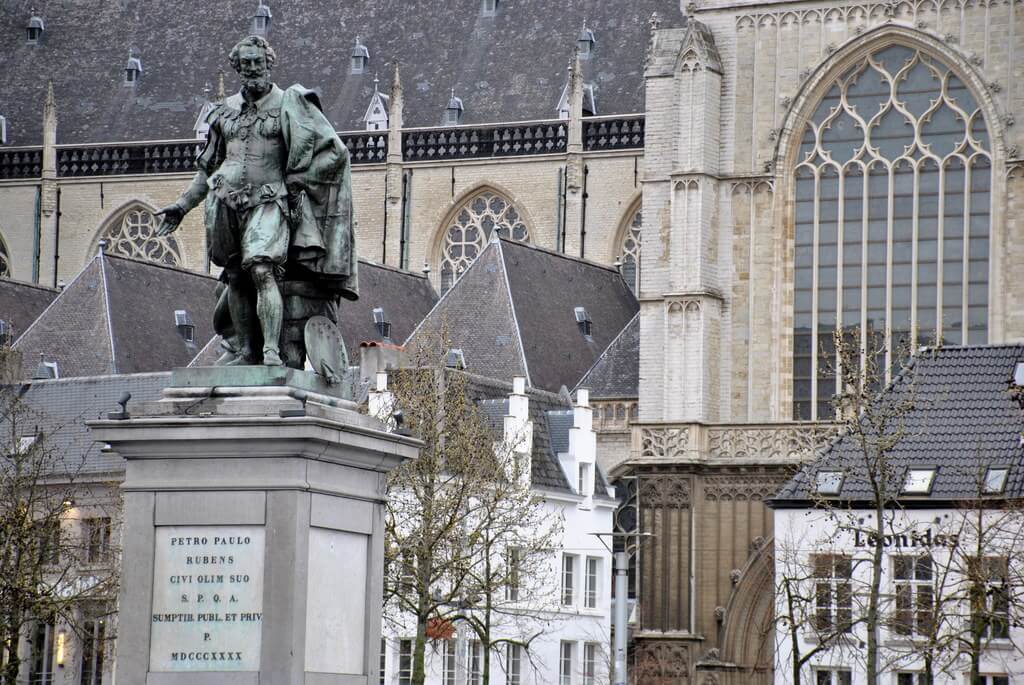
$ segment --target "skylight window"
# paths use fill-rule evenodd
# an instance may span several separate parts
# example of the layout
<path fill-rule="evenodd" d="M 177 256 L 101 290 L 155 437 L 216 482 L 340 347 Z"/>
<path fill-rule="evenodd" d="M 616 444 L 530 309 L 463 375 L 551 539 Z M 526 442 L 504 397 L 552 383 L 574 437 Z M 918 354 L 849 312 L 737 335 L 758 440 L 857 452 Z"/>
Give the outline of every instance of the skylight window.
<path fill-rule="evenodd" d="M 907 472 L 903 487 L 902 494 L 929 494 L 931 490 L 935 475 L 935 469 L 922 469 L 910 468 Z"/>
<path fill-rule="evenodd" d="M 986 470 L 983 486 L 983 494 L 1000 494 L 1004 492 L 1008 480 L 1009 468 L 1004 466 L 993 466 Z"/>
<path fill-rule="evenodd" d="M 837 496 L 840 494 L 844 479 L 844 472 L 840 471 L 819 471 L 816 475 L 816 493 L 820 495 L 831 496 Z"/>

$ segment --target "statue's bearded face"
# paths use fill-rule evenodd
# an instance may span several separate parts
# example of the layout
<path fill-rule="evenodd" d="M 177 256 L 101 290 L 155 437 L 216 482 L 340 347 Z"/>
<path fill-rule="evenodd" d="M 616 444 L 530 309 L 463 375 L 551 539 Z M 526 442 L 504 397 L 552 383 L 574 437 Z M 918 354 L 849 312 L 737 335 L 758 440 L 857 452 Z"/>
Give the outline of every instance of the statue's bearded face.
<path fill-rule="evenodd" d="M 243 89 L 253 94 L 263 94 L 270 88 L 270 71 L 267 61 L 265 52 L 261 47 L 246 45 L 240 48 L 238 55 L 238 72 L 242 80 Z"/>

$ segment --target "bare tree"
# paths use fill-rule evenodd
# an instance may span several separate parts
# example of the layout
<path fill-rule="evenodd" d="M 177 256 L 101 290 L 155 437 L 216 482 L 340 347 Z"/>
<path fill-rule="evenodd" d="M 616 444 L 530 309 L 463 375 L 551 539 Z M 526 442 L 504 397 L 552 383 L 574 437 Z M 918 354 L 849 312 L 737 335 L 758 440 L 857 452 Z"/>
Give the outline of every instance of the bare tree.
<path fill-rule="evenodd" d="M 68 513 L 76 498 L 89 498 L 95 487 L 106 492 L 110 485 L 89 483 L 83 476 L 86 456 L 66 454 L 58 448 L 54 439 L 63 430 L 72 430 L 70 426 L 57 427 L 23 401 L 28 385 L 8 383 L 0 386 L 0 512 L 0 684 L 16 685 L 23 664 L 19 646 L 33 626 L 40 622 L 65 625 L 73 631 L 79 629 L 82 609 L 92 603 L 103 604 L 116 595 L 117 563 L 112 558 L 98 568 L 94 563 L 95 541 L 70 535 Z M 8 363 L 17 364 L 17 355 L 2 347 L 0 354 L 3 378 L 9 382 L 12 377 Z M 104 542 L 104 553 L 116 554 L 108 535 Z"/>
<path fill-rule="evenodd" d="M 482 684 L 490 684 L 491 652 L 503 645 L 518 647 L 528 656 L 531 642 L 543 634 L 542 628 L 553 621 L 558 602 L 556 571 L 554 564 L 562 533 L 562 521 L 531 486 L 529 441 L 523 441 L 520 427 L 514 427 L 512 434 L 495 446 L 487 481 L 472 500 L 467 538 L 466 568 L 460 570 L 464 594 L 467 600 L 453 619 L 468 626 L 480 643 L 482 650 Z"/>

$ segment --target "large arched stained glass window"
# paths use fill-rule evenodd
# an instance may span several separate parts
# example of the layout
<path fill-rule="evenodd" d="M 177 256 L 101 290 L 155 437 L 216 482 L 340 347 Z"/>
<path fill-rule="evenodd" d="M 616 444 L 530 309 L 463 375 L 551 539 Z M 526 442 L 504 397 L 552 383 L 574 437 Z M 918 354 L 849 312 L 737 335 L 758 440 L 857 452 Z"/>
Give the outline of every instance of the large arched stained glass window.
<path fill-rule="evenodd" d="M 830 400 L 836 390 L 833 330 L 860 331 L 862 350 L 881 349 L 880 368 L 891 368 L 897 349 L 923 344 L 974 344 L 987 342 L 991 164 L 989 138 L 980 108 L 964 83 L 944 64 L 920 50 L 894 45 L 874 51 L 839 76 L 814 113 L 803 132 L 795 173 L 794 335 L 794 419 L 830 419 Z"/>
<path fill-rule="evenodd" d="M 524 242 L 529 241 L 529 232 L 521 215 L 514 205 L 501 195 L 486 189 L 467 199 L 446 228 L 441 253 L 440 265 L 442 293 L 450 289 L 456 278 L 463 273 L 483 249 L 492 232 L 496 229 L 500 235 Z"/>
<path fill-rule="evenodd" d="M 633 214 L 629 223 L 622 232 L 617 257 L 621 264 L 621 272 L 624 280 L 635 295 L 639 292 L 641 261 L 641 245 L 642 207 L 638 207 Z"/>
<path fill-rule="evenodd" d="M 100 239 L 106 241 L 106 252 L 123 256 L 179 267 L 182 263 L 182 252 L 179 244 L 174 236 L 156 236 L 158 221 L 151 212 L 144 208 L 136 206 L 124 212 L 101 232 Z"/>

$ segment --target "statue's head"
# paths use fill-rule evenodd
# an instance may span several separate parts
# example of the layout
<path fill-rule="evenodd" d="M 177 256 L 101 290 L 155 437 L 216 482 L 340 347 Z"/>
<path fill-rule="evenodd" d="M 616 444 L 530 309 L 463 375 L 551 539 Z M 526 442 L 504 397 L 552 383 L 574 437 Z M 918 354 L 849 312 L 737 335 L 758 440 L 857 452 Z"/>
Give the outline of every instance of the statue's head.
<path fill-rule="evenodd" d="M 236 44 L 230 52 L 229 59 L 232 66 L 242 79 L 244 89 L 259 93 L 266 91 L 269 87 L 270 81 L 270 74 L 276 61 L 276 54 L 265 38 L 258 36 L 249 36 Z"/>

